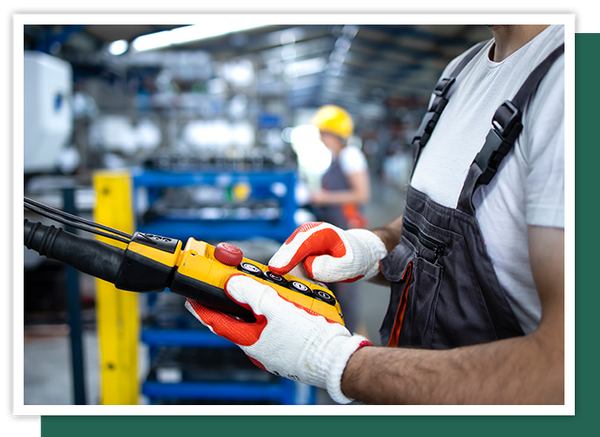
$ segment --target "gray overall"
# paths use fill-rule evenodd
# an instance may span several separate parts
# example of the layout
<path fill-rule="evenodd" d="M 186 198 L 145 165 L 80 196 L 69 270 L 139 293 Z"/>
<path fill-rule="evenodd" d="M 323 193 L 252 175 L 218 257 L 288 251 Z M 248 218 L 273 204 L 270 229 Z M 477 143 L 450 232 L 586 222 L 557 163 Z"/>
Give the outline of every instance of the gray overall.
<path fill-rule="evenodd" d="M 343 172 L 337 159 L 333 159 L 328 169 L 322 177 L 321 181 L 321 185 L 324 190 L 331 191 L 350 190 L 350 185 L 346 176 Z M 315 209 L 315 212 L 319 220 L 327 222 L 344 229 L 348 229 L 348 224 L 346 218 L 343 213 L 341 206 L 337 205 L 325 205 Z"/>
<path fill-rule="evenodd" d="M 462 189 L 456 209 L 442 206 L 411 186 L 408 188 L 400 242 L 388 256 L 380 262 L 383 276 L 392 283 L 390 302 L 380 331 L 381 341 L 383 345 L 434 349 L 444 349 L 493 341 L 523 335 L 520 325 L 507 300 L 505 292 L 498 279 L 485 246 L 472 202 L 475 190 L 492 179 L 504 157 L 509 152 L 522 129 L 521 120 L 523 108 L 535 92 L 541 80 L 556 59 L 563 53 L 564 47 L 560 46 L 533 71 L 513 99 L 504 103 L 495 113 L 490 132 L 481 151 L 472 164 Z M 413 143 L 415 148 L 414 166 L 449 98 L 449 91 L 462 69 L 482 47 L 483 43 L 471 50 L 462 63 L 452 73 L 450 78 L 441 79 L 434 92 L 436 96 Z"/>

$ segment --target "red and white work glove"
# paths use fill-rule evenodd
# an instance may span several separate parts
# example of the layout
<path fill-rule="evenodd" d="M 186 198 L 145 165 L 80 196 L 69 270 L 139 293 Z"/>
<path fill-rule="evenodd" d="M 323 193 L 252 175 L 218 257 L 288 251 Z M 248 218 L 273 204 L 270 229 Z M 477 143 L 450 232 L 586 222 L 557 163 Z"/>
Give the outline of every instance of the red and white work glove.
<path fill-rule="evenodd" d="M 328 283 L 339 282 L 353 282 L 363 278 L 368 279 L 376 275 L 379 271 L 379 261 L 387 255 L 387 249 L 381 239 L 373 232 L 363 229 L 357 229 L 343 230 L 326 222 L 309 222 L 298 228 L 286 241 L 269 261 L 269 268 L 274 274 L 285 275 L 301 262 L 309 278 Z"/>
<path fill-rule="evenodd" d="M 273 374 L 311 385 L 326 389 L 333 400 L 339 403 L 348 403 L 352 401 L 341 392 L 341 380 L 343 372 L 350 357 L 358 348 L 372 345 L 367 339 L 359 335 L 353 335 L 340 323 L 329 321 L 323 316 L 299 306 L 281 297 L 275 289 L 251 277 L 239 274 L 231 276 L 225 284 L 225 291 L 229 297 L 254 313 L 256 322 L 246 322 L 210 309 L 188 299 L 185 306 L 198 320 L 216 334 L 229 340 L 238 345 L 255 364 Z"/>

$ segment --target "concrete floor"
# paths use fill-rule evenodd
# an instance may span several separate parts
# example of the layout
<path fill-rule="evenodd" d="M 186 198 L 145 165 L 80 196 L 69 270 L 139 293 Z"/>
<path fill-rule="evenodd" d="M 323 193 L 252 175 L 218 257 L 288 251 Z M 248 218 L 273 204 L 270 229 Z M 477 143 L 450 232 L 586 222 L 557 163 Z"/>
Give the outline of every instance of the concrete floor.
<path fill-rule="evenodd" d="M 64 325 L 40 325 L 35 328 L 27 328 L 24 351 L 24 405 L 73 405 L 74 401 L 70 343 L 68 335 L 68 327 Z M 86 330 L 83 335 L 83 346 L 86 404 L 91 405 L 99 404 L 99 374 L 98 345 L 96 331 Z M 43 334 L 39 334 L 42 330 L 47 331 Z"/>
<path fill-rule="evenodd" d="M 73 405 L 73 388 L 68 328 L 64 325 L 39 325 L 25 327 L 24 359 L 24 397 L 26 405 Z M 369 338 L 373 343 L 378 344 L 378 332 L 389 298 L 388 288 L 366 283 L 360 283 L 360 313 L 361 320 L 359 332 Z M 404 195 L 399 188 L 381 182 L 376 178 L 372 178 L 372 200 L 366 211 L 370 227 L 383 225 L 395 218 L 401 213 L 404 203 Z M 86 404 L 99 404 L 99 367 L 97 334 L 94 329 L 86 329 L 83 336 Z M 140 365 L 140 374 L 144 374 L 147 367 L 147 352 L 141 344 L 139 357 Z M 319 389 L 317 399 L 318 404 L 328 404 L 332 403 L 325 391 Z"/>

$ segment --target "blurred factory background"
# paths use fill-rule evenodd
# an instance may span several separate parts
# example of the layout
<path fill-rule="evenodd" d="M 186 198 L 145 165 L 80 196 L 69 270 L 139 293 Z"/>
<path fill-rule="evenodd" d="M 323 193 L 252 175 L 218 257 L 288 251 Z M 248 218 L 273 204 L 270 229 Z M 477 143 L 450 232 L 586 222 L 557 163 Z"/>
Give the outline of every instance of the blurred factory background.
<path fill-rule="evenodd" d="M 312 218 L 305 193 L 317 187 L 331 157 L 308 122 L 317 108 L 328 103 L 343 106 L 353 117 L 356 128 L 349 145 L 361 148 L 368 160 L 373 195 L 366 211 L 370 226 L 381 226 L 402 212 L 405 185 L 410 171 L 410 141 L 424 113 L 433 87 L 447 62 L 477 42 L 492 37 L 488 27 L 465 25 L 313 25 L 234 27 L 234 23 L 216 22 L 199 26 L 117 25 L 24 25 L 24 196 L 115 227 L 130 222 L 133 229 L 185 240 L 190 237 L 210 242 L 229 241 L 242 248 L 246 257 L 265 263 L 295 227 Z M 326 393 L 277 379 L 255 368 L 240 351 L 211 337 L 183 310 L 183 298 L 169 293 L 133 295 L 135 308 L 125 309 L 120 297 L 101 301 L 98 281 L 26 249 L 24 263 L 25 405 L 146 403 L 151 404 L 204 404 L 237 403 L 263 404 L 330 403 Z M 360 328 L 375 344 L 388 297 L 386 288 L 363 284 Z M 132 328 L 107 329 L 117 311 L 136 322 Z M 117 184 L 128 180 L 125 190 L 109 185 L 116 174 Z M 27 218 L 45 223 L 49 221 L 26 211 Z M 135 346 L 120 344 L 133 334 Z M 220 31 L 211 33 L 211 24 Z"/>

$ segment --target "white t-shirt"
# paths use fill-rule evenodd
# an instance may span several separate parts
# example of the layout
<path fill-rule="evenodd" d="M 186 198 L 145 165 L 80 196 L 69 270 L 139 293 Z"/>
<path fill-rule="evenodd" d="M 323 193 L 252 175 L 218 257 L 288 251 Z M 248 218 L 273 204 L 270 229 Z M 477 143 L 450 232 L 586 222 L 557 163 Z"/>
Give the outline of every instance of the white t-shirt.
<path fill-rule="evenodd" d="M 367 170 L 367 164 L 366 159 L 363 153 L 359 148 L 352 146 L 345 146 L 340 152 L 338 158 L 340 167 L 342 171 L 345 175 L 349 175 L 360 172 L 363 172 Z"/>
<path fill-rule="evenodd" d="M 564 57 L 560 57 L 555 63 L 541 83 L 537 92 L 523 116 L 523 131 L 511 152 L 506 156 L 493 180 L 475 193 L 473 200 L 481 230 L 498 278 L 525 333 L 533 331 L 539 324 L 541 316 L 541 306 L 530 268 L 527 238 L 527 225 L 564 227 Z M 470 165 L 483 145 L 496 109 L 507 99 L 512 99 L 528 75 L 552 51 L 564 41 L 564 26 L 551 26 L 502 62 L 492 62 L 487 54 L 494 41 L 489 42 L 465 69 L 461 81 L 453 92 L 431 138 L 423 150 L 411 183 L 417 189 L 444 206 L 455 208 Z M 446 69 L 445 74 L 457 63 L 456 58 Z"/>

